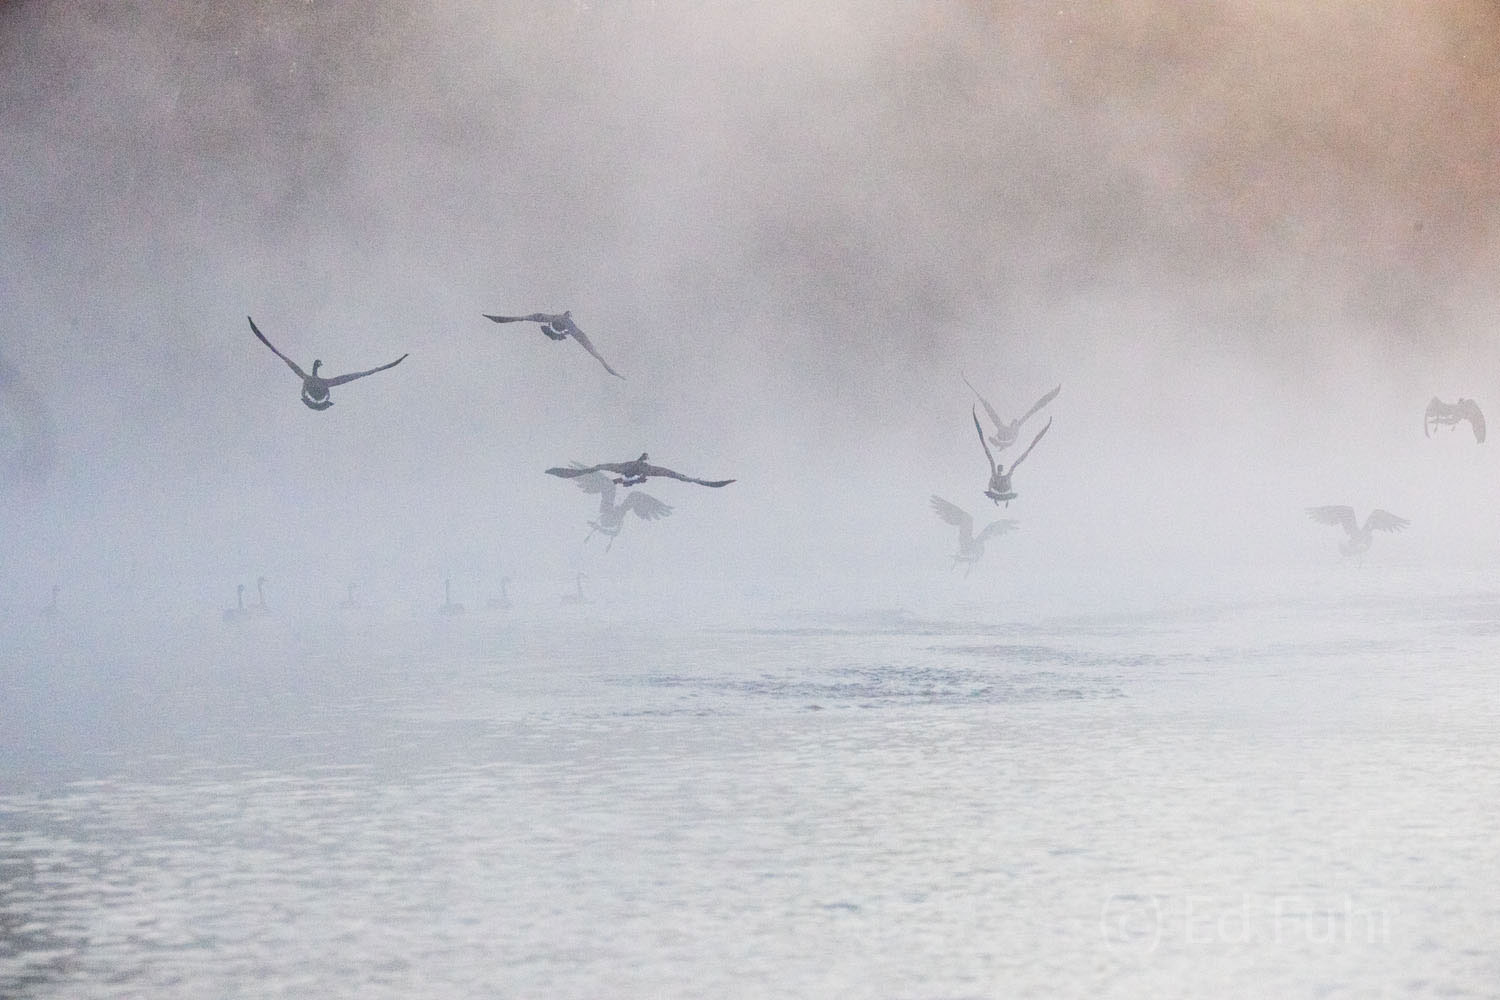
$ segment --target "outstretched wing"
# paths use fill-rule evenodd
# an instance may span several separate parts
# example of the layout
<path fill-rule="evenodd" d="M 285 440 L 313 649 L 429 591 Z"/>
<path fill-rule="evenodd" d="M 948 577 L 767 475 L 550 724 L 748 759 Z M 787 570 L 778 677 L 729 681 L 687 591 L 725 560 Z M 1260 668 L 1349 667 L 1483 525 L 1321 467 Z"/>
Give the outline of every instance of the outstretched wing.
<path fill-rule="evenodd" d="M 959 528 L 961 546 L 965 547 L 973 541 L 973 520 L 971 515 L 956 505 L 936 495 L 931 495 L 929 504 L 942 520 Z"/>
<path fill-rule="evenodd" d="M 562 328 L 578 342 L 583 348 L 600 362 L 608 372 L 623 379 L 624 377 L 610 366 L 594 347 L 589 339 L 567 315 L 553 319 L 553 325 Z"/>
<path fill-rule="evenodd" d="M 545 323 L 559 318 L 551 315 L 538 313 L 522 316 L 507 316 L 483 314 L 486 318 L 498 323 L 525 322 L 532 322 Z"/>
<path fill-rule="evenodd" d="M 375 373 L 389 369 L 397 365 L 409 355 L 404 353 L 401 357 L 392 362 L 364 371 L 347 374 L 324 380 L 329 387 L 338 386 Z"/>
<path fill-rule="evenodd" d="M 974 541 L 981 543 L 990 538 L 999 536 L 1013 530 L 1018 526 L 1018 521 L 1011 519 L 1003 519 L 990 522 Z"/>
<path fill-rule="evenodd" d="M 608 469 L 606 465 L 599 465 L 584 467 L 576 465 L 568 468 L 556 467 L 545 470 L 546 474 L 572 479 L 582 477 Z"/>
<path fill-rule="evenodd" d="M 638 491 L 632 491 L 626 498 L 621 507 L 622 514 L 632 511 L 643 520 L 650 521 L 669 516 L 673 508 L 654 497 Z"/>
<path fill-rule="evenodd" d="M 986 408 L 988 414 L 998 429 L 1007 425 L 1001 419 L 997 412 L 987 400 L 967 380 L 966 376 L 962 376 L 965 383 L 979 400 L 980 404 Z"/>
<path fill-rule="evenodd" d="M 730 484 L 736 480 L 730 479 L 719 481 L 708 481 L 686 476 L 666 468 L 649 465 L 644 465 L 643 474 L 647 476 L 655 476 L 668 478 L 709 487 L 718 488 Z"/>
<path fill-rule="evenodd" d="M 586 492 L 592 494 L 602 494 L 602 503 L 606 505 L 612 505 L 617 486 L 610 477 L 598 471 L 594 471 L 576 478 L 575 485 Z M 575 461 L 571 463 L 573 469 L 582 470 L 588 468 L 581 463 Z"/>
<path fill-rule="evenodd" d="M 1050 403 L 1059 394 L 1061 386 L 1059 385 L 1039 399 L 1025 414 L 1016 421 L 1017 428 L 1033 415 Z"/>
<path fill-rule="evenodd" d="M 1351 538 L 1357 535 L 1359 529 L 1353 508 L 1345 505 L 1329 505 L 1307 508 L 1306 512 L 1316 521 L 1323 524 L 1342 527 Z"/>
<path fill-rule="evenodd" d="M 1430 401 L 1427 406 L 1424 413 L 1424 436 L 1430 437 L 1430 428 L 1441 414 L 1441 410 L 1444 405 L 1438 397 L 1434 396 Z"/>
<path fill-rule="evenodd" d="M 992 476 L 996 470 L 995 463 L 977 416 L 977 411 L 971 407 L 971 412 L 979 439 L 986 455 Z"/>
<path fill-rule="evenodd" d="M 285 362 L 298 377 L 303 379 L 307 377 L 304 371 L 294 362 L 282 353 L 273 345 L 269 341 L 254 324 L 253 319 L 247 316 L 250 327 L 259 340 Z"/>
<path fill-rule="evenodd" d="M 1410 521 L 1380 509 L 1371 512 L 1366 523 L 1370 529 L 1391 532 L 1399 532 L 1409 525 Z"/>
<path fill-rule="evenodd" d="M 1013 473 L 1018 466 L 1029 455 L 1036 445 L 1047 432 L 1052 424 L 1050 417 L 1048 423 L 1041 429 L 1027 448 L 1011 465 L 1010 470 Z"/>
<path fill-rule="evenodd" d="M 1477 443 L 1484 443 L 1486 436 L 1486 427 L 1484 417 L 1476 402 L 1470 398 L 1459 402 L 1464 414 L 1471 423 L 1475 438 Z"/>

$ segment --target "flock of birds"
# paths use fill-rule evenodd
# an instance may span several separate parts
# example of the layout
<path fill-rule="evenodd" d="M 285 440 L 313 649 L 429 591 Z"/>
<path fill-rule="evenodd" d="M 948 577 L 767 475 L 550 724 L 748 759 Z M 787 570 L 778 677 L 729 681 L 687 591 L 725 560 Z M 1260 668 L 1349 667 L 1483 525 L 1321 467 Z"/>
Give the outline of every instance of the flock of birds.
<path fill-rule="evenodd" d="M 583 492 L 599 497 L 598 515 L 589 521 L 585 544 L 597 533 L 605 537 L 608 553 L 630 514 L 647 523 L 670 516 L 674 508 L 653 495 L 630 488 L 621 499 L 619 487 L 634 488 L 652 478 L 669 479 L 710 488 L 723 488 L 735 479 L 706 480 L 652 464 L 646 452 L 635 459 L 589 465 L 575 461 L 566 466 L 546 468 L 546 474 L 570 480 Z M 994 458 L 1019 442 L 1023 425 L 1051 403 L 1061 392 L 1060 384 L 1039 398 L 1024 414 L 1008 422 L 965 377 L 980 406 L 971 406 L 971 417 L 987 463 L 988 479 L 982 494 L 997 506 L 1017 500 L 1013 475 L 1053 426 L 1051 417 L 1009 467 Z M 1362 556 L 1373 544 L 1374 532 L 1401 532 L 1411 521 L 1382 509 L 1372 510 L 1362 523 L 1348 505 L 1308 507 L 1307 514 L 1319 523 L 1342 528 L 1346 535 L 1339 548 L 1345 556 Z M 941 520 L 957 529 L 958 550 L 952 556 L 954 568 L 964 563 L 966 577 L 983 557 L 986 542 L 1016 529 L 1018 522 L 1008 518 L 993 520 L 976 533 L 974 515 L 935 493 L 929 505 Z M 322 362 L 316 358 L 308 372 L 270 342 L 252 319 L 247 317 L 253 335 L 287 365 L 301 382 L 301 402 L 319 412 L 332 407 L 331 389 L 397 367 L 409 354 L 370 369 L 329 377 L 320 374 Z M 613 376 L 623 379 L 573 321 L 569 310 L 559 314 L 537 313 L 517 316 L 482 314 L 497 324 L 536 322 L 545 336 L 557 342 L 572 338 Z M 1468 421 L 1477 444 L 1485 441 L 1487 424 L 1475 400 L 1462 398 L 1451 405 L 1434 396 L 1424 413 L 1424 435 Z M 245 604 L 245 585 L 238 585 L 236 605 L 223 611 L 224 622 L 236 622 L 271 613 L 264 596 L 265 577 L 257 579 L 257 604 Z M 444 615 L 462 614 L 465 607 L 451 600 L 451 581 L 445 581 L 444 602 L 438 609 Z M 561 596 L 565 604 L 586 604 L 580 572 L 574 591 Z M 491 611 L 510 608 L 504 579 L 500 596 L 487 602 Z M 58 614 L 58 587 L 41 613 L 50 618 Z M 360 608 L 351 582 L 343 608 Z M 978 414 L 981 405 L 993 426 L 988 433 Z"/>
<path fill-rule="evenodd" d="M 617 502 L 618 487 L 637 487 L 651 478 L 671 479 L 712 488 L 723 488 L 735 479 L 709 480 L 688 476 L 665 467 L 651 464 L 647 452 L 624 462 L 606 462 L 588 465 L 575 461 L 568 466 L 548 468 L 545 473 L 573 481 L 583 492 L 599 496 L 598 518 L 590 521 L 585 543 L 596 533 L 604 535 L 608 552 L 630 513 L 644 521 L 654 521 L 671 515 L 673 508 L 658 498 L 633 489 Z M 246 316 L 253 334 L 301 379 L 301 402 L 317 412 L 332 407 L 331 389 L 398 366 L 409 354 L 373 368 L 332 377 L 320 376 L 321 360 L 314 360 L 308 372 L 270 342 L 251 317 Z M 570 310 L 559 314 L 539 313 L 517 316 L 482 314 L 497 324 L 525 322 L 538 323 L 544 336 L 557 342 L 572 338 L 602 365 L 609 374 L 624 379 L 602 356 L 585 333 L 573 322 Z M 235 622 L 268 612 L 264 599 L 264 578 L 260 578 L 260 605 L 244 605 L 244 585 L 239 585 L 238 606 L 224 610 L 224 621 Z M 449 616 L 465 613 L 465 605 L 452 601 L 450 580 L 445 580 L 443 602 L 438 611 Z M 582 588 L 583 574 L 578 575 L 575 592 L 562 595 L 563 604 L 587 603 Z M 500 598 L 492 598 L 487 606 L 493 611 L 511 607 L 505 589 L 508 581 L 502 580 Z M 357 608 L 352 582 L 342 607 Z"/>

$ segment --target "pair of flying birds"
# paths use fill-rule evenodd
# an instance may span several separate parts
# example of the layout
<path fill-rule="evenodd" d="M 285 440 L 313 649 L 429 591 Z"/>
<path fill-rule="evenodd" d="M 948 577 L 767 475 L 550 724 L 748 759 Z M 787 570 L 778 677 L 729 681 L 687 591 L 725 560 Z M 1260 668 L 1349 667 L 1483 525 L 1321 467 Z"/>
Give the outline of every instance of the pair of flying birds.
<path fill-rule="evenodd" d="M 1002 451 L 1015 443 L 1018 439 L 1021 425 L 1053 400 L 1060 392 L 1060 385 L 1043 396 L 1022 416 L 1009 422 L 1003 421 L 997 412 L 965 378 L 964 380 L 987 411 L 996 428 L 988 441 L 977 414 L 977 409 L 972 409 L 973 420 L 990 468 L 990 479 L 984 494 L 997 505 L 1003 503 L 1008 507 L 1010 501 L 1018 496 L 1013 487 L 1012 476 L 1016 469 L 1027 457 L 1050 428 L 1052 422 L 1050 418 L 1024 451 L 1007 469 L 996 461 L 990 447 L 993 442 L 996 451 Z"/>
<path fill-rule="evenodd" d="M 370 369 L 329 378 L 320 375 L 321 360 L 314 360 L 310 374 L 276 348 L 257 327 L 252 318 L 247 317 L 254 335 L 287 364 L 293 372 L 303 383 L 301 398 L 305 405 L 314 410 L 325 410 L 333 405 L 329 389 L 396 366 L 409 355 L 404 354 L 393 362 Z M 571 336 L 612 374 L 622 378 L 601 356 L 584 333 L 572 322 L 570 310 L 560 314 L 537 313 L 526 316 L 500 316 L 483 314 L 496 323 L 523 322 L 540 323 L 542 332 L 551 339 L 560 341 Z"/>

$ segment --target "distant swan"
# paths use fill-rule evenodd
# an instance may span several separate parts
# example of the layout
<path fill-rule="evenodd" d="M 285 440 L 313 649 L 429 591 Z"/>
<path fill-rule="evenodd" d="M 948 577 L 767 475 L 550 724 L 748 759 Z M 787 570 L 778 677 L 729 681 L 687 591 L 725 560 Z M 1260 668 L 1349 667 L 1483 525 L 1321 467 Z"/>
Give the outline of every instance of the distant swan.
<path fill-rule="evenodd" d="M 445 579 L 445 600 L 439 609 L 441 614 L 450 616 L 462 614 L 466 611 L 463 604 L 456 604 L 451 601 L 450 590 L 451 579 Z"/>
<path fill-rule="evenodd" d="M 644 483 L 648 477 L 663 477 L 714 488 L 718 488 L 733 483 L 734 479 L 710 481 L 689 477 L 666 468 L 649 465 L 649 455 L 643 452 L 638 459 L 617 463 L 603 463 L 587 467 L 576 464 L 569 468 L 548 468 L 545 473 L 564 478 L 576 478 L 602 471 L 618 473 L 613 482 L 618 485 L 632 486 Z"/>
<path fill-rule="evenodd" d="M 351 610 L 361 608 L 359 602 L 355 599 L 354 592 L 357 585 L 352 582 L 347 585 L 347 598 L 338 605 L 342 609 Z"/>
<path fill-rule="evenodd" d="M 930 501 L 932 508 L 944 522 L 958 527 L 958 551 L 953 557 L 955 569 L 959 563 L 966 563 L 965 577 L 967 577 L 975 564 L 983 557 L 985 543 L 987 539 L 1006 533 L 1016 528 L 1017 521 L 1009 519 L 997 520 L 990 523 L 976 536 L 973 531 L 974 522 L 970 514 L 948 501 L 936 495 L 932 495 Z"/>
<path fill-rule="evenodd" d="M 560 599 L 562 604 L 569 605 L 580 605 L 589 603 L 582 590 L 582 581 L 584 574 L 580 572 L 576 576 L 576 588 L 575 592 L 562 595 Z"/>
<path fill-rule="evenodd" d="M 1003 502 L 1008 508 L 1009 502 L 1018 496 L 1012 486 L 1012 476 L 1017 467 L 1027 457 L 1050 428 L 1052 421 L 1050 417 L 1047 424 L 1041 429 L 1027 448 L 1015 461 L 1007 472 L 1001 465 L 997 465 L 986 442 L 976 411 L 973 413 L 974 423 L 990 467 L 990 478 L 988 487 L 984 492 L 997 506 Z"/>
<path fill-rule="evenodd" d="M 238 584 L 237 589 L 237 606 L 223 611 L 223 621 L 227 623 L 237 622 L 248 619 L 250 612 L 244 604 L 244 584 Z"/>
<path fill-rule="evenodd" d="M 51 594 L 49 602 L 40 609 L 40 613 L 43 617 L 50 618 L 56 617 L 60 611 L 58 603 L 60 588 L 58 585 L 54 585 L 51 590 Z"/>
<path fill-rule="evenodd" d="M 607 536 L 606 552 L 611 550 L 614 539 L 620 534 L 627 513 L 634 513 L 642 520 L 650 521 L 670 516 L 672 507 L 643 492 L 632 490 L 621 503 L 615 504 L 614 499 L 618 489 L 613 479 L 601 472 L 592 472 L 574 479 L 575 485 L 586 492 L 601 495 L 598 520 L 589 522 L 591 530 L 585 541 L 596 532 Z M 572 467 L 582 469 L 581 463 L 574 462 Z"/>
<path fill-rule="evenodd" d="M 328 389 L 396 366 L 409 355 L 405 354 L 394 361 L 371 369 L 330 378 L 323 378 L 317 373 L 322 363 L 320 359 L 313 362 L 311 374 L 304 372 L 298 365 L 272 345 L 256 326 L 251 318 L 247 316 L 252 330 L 258 339 L 280 357 L 303 382 L 301 398 L 305 405 L 314 410 L 325 410 L 333 405 Z"/>
<path fill-rule="evenodd" d="M 1023 423 L 1053 400 L 1060 392 L 1060 384 L 1042 397 L 1022 416 L 1008 423 L 1002 420 L 996 410 L 985 400 L 965 377 L 964 381 L 986 409 L 988 414 L 997 427 L 996 433 L 989 438 L 998 452 L 1014 444 L 1018 437 L 1020 428 Z"/>
<path fill-rule="evenodd" d="M 497 323 L 534 322 L 541 324 L 541 332 L 552 340 L 561 341 L 570 336 L 602 364 L 609 373 L 623 379 L 622 375 L 611 367 L 594 347 L 589 339 L 572 320 L 570 310 L 560 314 L 548 314 L 538 313 L 522 316 L 507 316 L 483 314 L 487 318 Z"/>
<path fill-rule="evenodd" d="M 490 610 L 509 610 L 511 607 L 511 602 L 508 596 L 507 590 L 508 584 L 508 578 L 503 578 L 500 582 L 501 595 L 498 598 L 492 597 L 487 602 L 487 608 Z"/>
<path fill-rule="evenodd" d="M 1357 522 L 1353 507 L 1342 505 L 1330 505 L 1318 507 L 1307 508 L 1307 512 L 1314 520 L 1324 524 L 1343 527 L 1349 539 L 1340 543 L 1340 551 L 1347 556 L 1361 555 L 1371 548 L 1374 530 L 1397 533 L 1409 526 L 1410 521 L 1380 509 L 1372 510 L 1362 526 Z"/>
<path fill-rule="evenodd" d="M 1424 416 L 1424 436 L 1428 436 L 1440 426 L 1449 426 L 1455 428 L 1459 422 L 1466 419 L 1470 421 L 1472 430 L 1477 443 L 1484 443 L 1486 436 L 1486 426 L 1484 417 L 1475 400 L 1461 398 L 1454 404 L 1448 404 L 1434 396 L 1427 406 Z"/>

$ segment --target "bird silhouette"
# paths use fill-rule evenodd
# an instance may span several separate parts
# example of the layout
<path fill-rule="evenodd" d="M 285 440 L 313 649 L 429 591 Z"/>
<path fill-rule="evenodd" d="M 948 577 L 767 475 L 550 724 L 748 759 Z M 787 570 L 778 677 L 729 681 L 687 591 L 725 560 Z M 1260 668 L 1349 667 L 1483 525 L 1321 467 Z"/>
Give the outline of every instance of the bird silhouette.
<path fill-rule="evenodd" d="M 1424 436 L 1428 436 L 1440 426 L 1448 426 L 1456 429 L 1456 425 L 1466 418 L 1470 423 L 1476 442 L 1483 443 L 1486 438 L 1486 426 L 1484 417 L 1476 402 L 1471 399 L 1459 398 L 1455 404 L 1448 404 L 1434 396 L 1427 406 L 1424 417 Z"/>
<path fill-rule="evenodd" d="M 570 336 L 598 361 L 611 374 L 623 379 L 623 375 L 613 369 L 592 344 L 588 337 L 572 320 L 570 310 L 560 314 L 535 313 L 523 316 L 507 316 L 483 314 L 487 318 L 497 323 L 534 322 L 541 324 L 541 332 L 552 340 L 561 341 Z"/>
<path fill-rule="evenodd" d="M 60 612 L 58 601 L 60 592 L 60 586 L 53 584 L 49 602 L 41 608 L 40 613 L 43 617 L 50 618 L 55 618 Z"/>
<path fill-rule="evenodd" d="M 651 521 L 669 516 L 672 512 L 672 507 L 645 493 L 632 489 L 618 505 L 614 502 L 618 486 L 610 477 L 601 472 L 592 472 L 574 479 L 574 484 L 586 492 L 600 495 L 599 520 L 589 522 L 591 530 L 585 538 L 585 542 L 596 532 L 607 536 L 606 552 L 611 550 L 613 542 L 620 532 L 627 514 L 634 513 L 642 520 Z M 572 467 L 580 469 L 584 468 L 581 463 L 574 462 Z"/>
<path fill-rule="evenodd" d="M 988 487 L 984 492 L 997 506 L 1003 502 L 1008 508 L 1008 503 L 1019 495 L 1013 490 L 1012 477 L 1015 470 L 1027 457 L 1050 428 L 1052 419 L 1041 429 L 1027 448 L 1012 464 L 1008 471 L 996 463 L 987 443 L 977 415 L 977 411 L 972 411 L 975 426 L 990 467 L 990 478 Z"/>
<path fill-rule="evenodd" d="M 973 531 L 974 523 L 972 515 L 938 495 L 932 495 L 930 501 L 932 508 L 943 521 L 958 528 L 958 551 L 953 557 L 955 569 L 959 563 L 967 564 L 964 576 L 968 576 L 973 567 L 983 556 L 985 543 L 989 538 L 996 537 L 1015 529 L 1018 523 L 1011 519 L 1002 519 L 991 522 L 976 536 Z"/>
<path fill-rule="evenodd" d="M 996 432 L 988 438 L 998 451 L 1002 451 L 1016 442 L 1022 424 L 1056 398 L 1060 391 L 1060 384 L 1042 397 L 1022 416 L 1009 422 L 1003 421 L 990 403 L 964 377 L 964 381 L 979 400 L 996 426 Z"/>
<path fill-rule="evenodd" d="M 613 481 L 617 485 L 632 486 L 644 483 L 648 477 L 664 477 L 709 487 L 718 488 L 733 483 L 734 479 L 710 481 L 689 477 L 666 468 L 650 465 L 648 453 L 644 453 L 637 459 L 620 463 L 603 463 L 592 466 L 575 465 L 569 468 L 548 468 L 545 473 L 565 478 L 577 478 L 601 471 L 617 473 Z"/>
<path fill-rule="evenodd" d="M 253 605 L 249 606 L 248 610 L 251 614 L 259 616 L 269 615 L 271 612 L 265 600 L 264 591 L 264 586 L 267 581 L 264 576 L 257 577 L 257 593 L 258 603 Z"/>
<path fill-rule="evenodd" d="M 439 612 L 446 616 L 453 616 L 460 615 L 465 613 L 464 605 L 460 603 L 455 603 L 451 601 L 451 579 L 445 579 L 445 588 L 444 586 L 445 599 L 444 603 L 439 607 Z"/>
<path fill-rule="evenodd" d="M 1373 510 L 1367 517 L 1363 525 L 1359 525 L 1352 507 L 1344 505 L 1329 505 L 1307 508 L 1307 514 L 1319 523 L 1342 527 L 1348 536 L 1346 541 L 1340 542 L 1340 551 L 1346 556 L 1361 556 L 1371 548 L 1374 530 L 1397 533 L 1410 525 L 1410 521 L 1380 509 Z"/>
<path fill-rule="evenodd" d="M 327 378 L 318 375 L 322 360 L 314 360 L 310 374 L 303 371 L 298 365 L 272 345 L 250 318 L 246 316 L 256 337 L 285 362 L 303 382 L 301 398 L 305 405 L 314 410 L 325 410 L 333 405 L 329 392 L 332 388 L 393 367 L 410 355 L 404 354 L 393 362 L 364 371 Z"/>
<path fill-rule="evenodd" d="M 225 623 L 232 623 L 248 619 L 250 612 L 244 603 L 244 584 L 238 584 L 237 589 L 237 607 L 225 609 L 222 616 Z"/>
<path fill-rule="evenodd" d="M 580 605 L 589 603 L 588 599 L 584 596 L 582 589 L 582 581 L 585 575 L 581 572 L 576 574 L 575 591 L 560 596 L 561 603 L 568 605 Z"/>
<path fill-rule="evenodd" d="M 508 597 L 508 578 L 502 578 L 500 582 L 500 593 L 499 597 L 492 597 L 487 602 L 487 610 L 509 610 L 512 606 L 510 599 Z"/>

